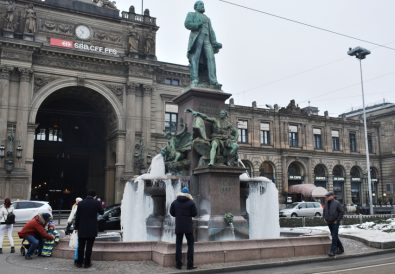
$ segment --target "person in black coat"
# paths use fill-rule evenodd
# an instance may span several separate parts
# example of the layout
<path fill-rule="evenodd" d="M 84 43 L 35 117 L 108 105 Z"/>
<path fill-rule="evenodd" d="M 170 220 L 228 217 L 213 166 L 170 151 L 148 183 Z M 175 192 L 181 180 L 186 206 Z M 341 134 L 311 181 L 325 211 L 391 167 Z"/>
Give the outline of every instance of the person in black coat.
<path fill-rule="evenodd" d="M 97 216 L 98 214 L 102 215 L 104 212 L 100 202 L 94 199 L 95 193 L 94 191 L 89 191 L 87 197 L 78 204 L 77 210 L 75 218 L 75 228 L 78 232 L 78 258 L 75 264 L 78 267 L 82 267 L 83 262 L 85 268 L 91 267 L 91 257 L 93 245 L 98 232 L 97 221 Z"/>
<path fill-rule="evenodd" d="M 328 256 L 332 257 L 336 255 L 336 254 L 340 254 L 344 253 L 344 248 L 338 236 L 339 226 L 344 214 L 344 210 L 342 205 L 335 199 L 333 192 L 328 192 L 325 196 L 326 202 L 323 211 L 323 217 L 327 224 L 329 228 L 331 234 L 332 240 L 330 252 L 329 251 Z"/>
<path fill-rule="evenodd" d="M 189 193 L 188 187 L 184 187 L 181 192 L 177 195 L 177 199 L 171 204 L 170 210 L 170 214 L 175 218 L 176 224 L 175 228 L 176 238 L 176 268 L 181 270 L 182 264 L 182 243 L 184 233 L 187 240 L 188 249 L 187 254 L 187 269 L 192 269 L 196 268 L 193 263 L 194 247 L 193 227 L 192 218 L 197 215 L 197 209 L 192 197 Z"/>

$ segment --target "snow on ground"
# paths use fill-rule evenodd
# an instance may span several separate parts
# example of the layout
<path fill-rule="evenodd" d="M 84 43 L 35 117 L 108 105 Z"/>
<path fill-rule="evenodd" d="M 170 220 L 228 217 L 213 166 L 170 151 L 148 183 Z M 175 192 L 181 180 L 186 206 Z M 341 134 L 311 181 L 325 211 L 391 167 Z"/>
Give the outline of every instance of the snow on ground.
<path fill-rule="evenodd" d="M 358 237 L 369 241 L 376 242 L 395 242 L 395 218 L 386 220 L 385 222 L 376 223 L 372 222 L 366 222 L 362 224 L 354 225 L 350 225 L 340 226 L 339 233 L 341 235 L 348 235 Z M 324 232 L 329 234 L 329 230 L 327 226 L 319 226 L 315 227 L 307 227 L 289 228 L 280 231 L 285 232 L 303 233 L 306 235 L 315 235 Z"/>

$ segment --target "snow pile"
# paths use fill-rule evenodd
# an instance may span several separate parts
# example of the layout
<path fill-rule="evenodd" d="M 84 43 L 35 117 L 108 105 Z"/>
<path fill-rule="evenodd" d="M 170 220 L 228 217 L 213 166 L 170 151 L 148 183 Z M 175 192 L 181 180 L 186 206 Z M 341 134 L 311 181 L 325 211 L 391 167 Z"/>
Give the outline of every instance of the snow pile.
<path fill-rule="evenodd" d="M 393 218 L 391 219 L 387 219 L 387 220 L 375 223 L 376 222 L 366 222 L 362 224 L 356 225 L 355 226 L 360 229 L 369 230 L 378 230 L 384 232 L 391 233 L 395 232 L 395 219 Z"/>

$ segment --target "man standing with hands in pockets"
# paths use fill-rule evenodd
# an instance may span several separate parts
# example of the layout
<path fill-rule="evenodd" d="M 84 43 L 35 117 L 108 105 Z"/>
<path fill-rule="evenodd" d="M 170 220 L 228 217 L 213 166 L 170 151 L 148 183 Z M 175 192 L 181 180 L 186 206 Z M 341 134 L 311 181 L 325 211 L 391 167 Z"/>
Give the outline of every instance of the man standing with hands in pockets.
<path fill-rule="evenodd" d="M 344 253 L 344 248 L 338 236 L 339 226 L 344 214 L 344 210 L 342 205 L 335 199 L 333 192 L 328 192 L 325 196 L 325 200 L 326 200 L 323 212 L 323 217 L 327 224 L 331 233 L 332 241 L 330 252 L 328 254 L 329 257 L 333 257 L 337 254 L 341 254 Z"/>
<path fill-rule="evenodd" d="M 176 268 L 181 270 L 182 266 L 182 247 L 183 237 L 185 233 L 187 241 L 188 248 L 187 255 L 187 270 L 196 269 L 193 262 L 194 248 L 193 226 L 192 217 L 197 216 L 197 209 L 192 197 L 189 193 L 188 187 L 183 187 L 181 191 L 182 192 L 177 195 L 177 199 L 171 204 L 170 210 L 170 214 L 174 217 L 176 222 L 175 230 L 176 236 Z"/>

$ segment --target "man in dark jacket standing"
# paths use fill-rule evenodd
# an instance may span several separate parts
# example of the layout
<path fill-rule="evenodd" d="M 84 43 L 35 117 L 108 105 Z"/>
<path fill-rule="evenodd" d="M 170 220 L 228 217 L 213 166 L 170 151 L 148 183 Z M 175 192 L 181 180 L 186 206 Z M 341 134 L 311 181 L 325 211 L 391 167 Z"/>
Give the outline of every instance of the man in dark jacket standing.
<path fill-rule="evenodd" d="M 187 269 L 195 269 L 193 261 L 194 249 L 194 245 L 193 228 L 192 217 L 195 217 L 197 214 L 197 209 L 192 197 L 189 193 L 188 187 L 184 187 L 181 192 L 177 197 L 177 198 L 171 205 L 170 210 L 170 214 L 175 217 L 176 223 L 175 229 L 176 237 L 176 268 L 181 270 L 182 266 L 182 247 L 183 235 L 185 234 L 187 241 L 188 248 L 187 255 Z"/>
<path fill-rule="evenodd" d="M 97 216 L 98 214 L 102 215 L 104 212 L 100 202 L 94 199 L 95 193 L 94 191 L 89 191 L 87 197 L 78 204 L 77 210 L 75 218 L 75 229 L 78 230 L 78 258 L 75 264 L 78 267 L 82 267 L 83 262 L 85 268 L 91 267 L 91 258 L 92 250 L 95 239 L 98 230 L 97 225 Z"/>
<path fill-rule="evenodd" d="M 344 248 L 338 236 L 339 226 L 344 214 L 344 210 L 342 205 L 335 199 L 333 192 L 328 192 L 325 196 L 325 200 L 326 200 L 323 212 L 323 216 L 328 226 L 331 233 L 332 241 L 330 252 L 329 251 L 328 256 L 332 257 L 336 254 L 340 254 L 344 253 Z"/>

